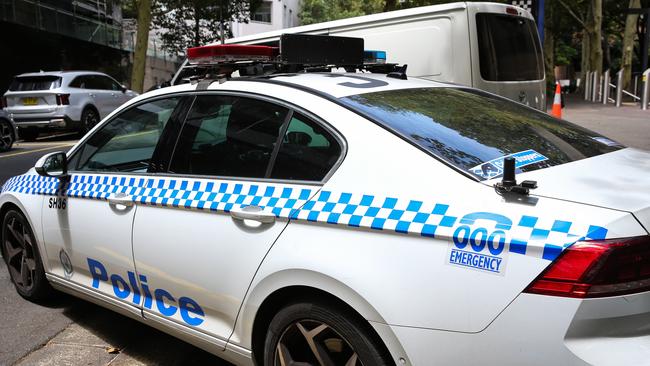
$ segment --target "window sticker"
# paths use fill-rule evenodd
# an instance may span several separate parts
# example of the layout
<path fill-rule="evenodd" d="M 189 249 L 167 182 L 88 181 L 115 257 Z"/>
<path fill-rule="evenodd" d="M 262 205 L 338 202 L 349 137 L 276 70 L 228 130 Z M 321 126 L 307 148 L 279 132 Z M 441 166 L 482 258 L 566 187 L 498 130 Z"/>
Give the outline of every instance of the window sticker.
<path fill-rule="evenodd" d="M 600 137 L 590 137 L 594 140 L 603 144 L 607 146 L 621 146 L 620 144 L 612 140 L 605 137 L 602 137 L 598 136 Z"/>
<path fill-rule="evenodd" d="M 504 158 L 511 157 L 515 158 L 515 169 L 548 160 L 548 158 L 534 150 L 530 149 L 525 151 L 518 152 L 500 157 L 481 164 L 477 166 L 470 168 L 469 171 L 485 179 L 490 179 L 495 178 L 503 174 Z"/>

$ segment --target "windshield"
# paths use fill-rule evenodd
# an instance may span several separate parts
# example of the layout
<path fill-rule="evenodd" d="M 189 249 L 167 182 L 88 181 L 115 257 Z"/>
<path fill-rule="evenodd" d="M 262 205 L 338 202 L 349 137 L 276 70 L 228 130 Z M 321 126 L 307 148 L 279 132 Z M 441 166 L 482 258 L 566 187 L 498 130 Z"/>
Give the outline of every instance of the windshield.
<path fill-rule="evenodd" d="M 363 94 L 340 98 L 342 102 L 448 163 L 483 180 L 501 176 L 503 159 L 512 155 L 516 160 L 516 167 L 519 172 L 540 169 L 606 153 L 620 149 L 621 145 L 596 133 L 518 104 L 477 90 L 449 88 L 420 88 L 394 90 Z"/>
<path fill-rule="evenodd" d="M 56 76 L 31 76 L 27 77 L 16 77 L 13 81 L 9 88 L 10 91 L 34 91 L 47 90 L 54 89 L 60 87 L 61 83 L 61 78 Z"/>
<path fill-rule="evenodd" d="M 526 18 L 490 13 L 478 13 L 476 17 L 481 77 L 488 81 L 512 81 L 539 80 L 543 79 L 543 64 L 537 32 L 534 21 Z"/>

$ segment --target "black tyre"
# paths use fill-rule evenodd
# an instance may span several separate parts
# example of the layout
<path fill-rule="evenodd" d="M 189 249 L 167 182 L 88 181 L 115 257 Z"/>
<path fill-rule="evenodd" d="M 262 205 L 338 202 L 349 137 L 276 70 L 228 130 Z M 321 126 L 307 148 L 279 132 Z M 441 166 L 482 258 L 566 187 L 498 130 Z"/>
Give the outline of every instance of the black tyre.
<path fill-rule="evenodd" d="M 15 141 L 15 139 L 13 127 L 9 121 L 4 119 L 0 119 L 0 152 L 7 151 L 11 149 Z"/>
<path fill-rule="evenodd" d="M 27 220 L 22 213 L 12 209 L 7 212 L 2 221 L 2 254 L 9 271 L 11 279 L 18 293 L 27 300 L 36 301 L 44 299 L 50 296 L 52 292 L 52 288 L 47 281 L 36 241 L 31 228 Z"/>
<path fill-rule="evenodd" d="M 264 349 L 264 366 L 305 365 L 340 365 L 351 366 L 360 365 L 371 366 L 394 365 L 386 350 L 372 334 L 372 328 L 362 319 L 356 316 L 348 316 L 345 310 L 333 304 L 323 304 L 295 303 L 284 308 L 276 314 L 272 320 L 267 333 Z"/>
<path fill-rule="evenodd" d="M 31 128 L 27 128 L 29 129 L 20 129 L 19 132 L 19 137 L 24 140 L 29 142 L 31 141 L 35 141 L 39 135 L 39 131 L 37 129 Z"/>
<path fill-rule="evenodd" d="M 83 110 L 81 117 L 81 124 L 79 130 L 79 134 L 81 138 L 84 135 L 94 127 L 99 121 L 99 115 L 95 109 L 90 107 L 88 107 Z"/>

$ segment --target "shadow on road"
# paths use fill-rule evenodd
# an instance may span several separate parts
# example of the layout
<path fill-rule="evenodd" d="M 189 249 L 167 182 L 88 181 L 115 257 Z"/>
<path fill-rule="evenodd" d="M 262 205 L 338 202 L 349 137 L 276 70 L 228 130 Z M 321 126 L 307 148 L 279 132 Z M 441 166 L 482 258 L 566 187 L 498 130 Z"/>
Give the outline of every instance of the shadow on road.
<path fill-rule="evenodd" d="M 62 342 L 82 343 L 90 346 L 105 345 L 108 353 L 108 348 L 115 348 L 114 352 L 120 353 L 110 365 L 133 364 L 136 360 L 136 364 L 169 366 L 195 364 L 200 365 L 231 365 L 215 356 L 137 321 L 86 301 L 58 292 L 53 299 L 38 304 L 53 309 L 62 309 L 62 315 L 71 320 L 74 325 L 83 329 L 77 330 L 67 329 L 55 337 L 53 341 Z"/>

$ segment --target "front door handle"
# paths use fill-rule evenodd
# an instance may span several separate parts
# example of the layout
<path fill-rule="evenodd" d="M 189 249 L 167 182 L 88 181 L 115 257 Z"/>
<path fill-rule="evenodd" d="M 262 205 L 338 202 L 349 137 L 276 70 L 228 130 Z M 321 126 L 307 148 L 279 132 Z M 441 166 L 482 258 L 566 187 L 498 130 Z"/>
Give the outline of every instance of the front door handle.
<path fill-rule="evenodd" d="M 135 203 L 132 196 L 125 193 L 119 192 L 121 193 L 111 194 L 107 199 L 109 204 L 112 205 L 122 205 L 128 207 L 132 207 Z"/>
<path fill-rule="evenodd" d="M 240 208 L 233 208 L 230 212 L 231 216 L 235 219 L 240 220 L 250 220 L 257 221 L 264 224 L 269 224 L 274 222 L 276 217 L 273 213 L 264 211 L 262 207 L 256 206 L 247 206 Z"/>

